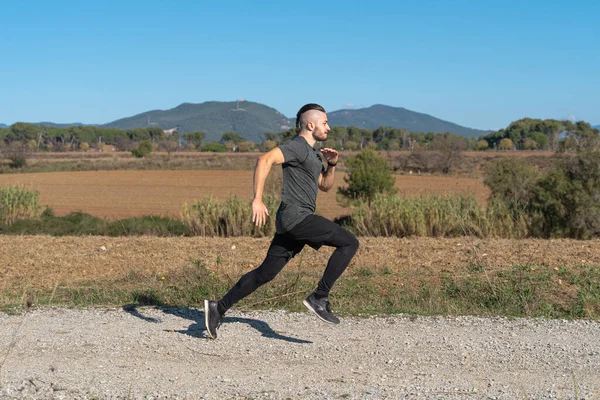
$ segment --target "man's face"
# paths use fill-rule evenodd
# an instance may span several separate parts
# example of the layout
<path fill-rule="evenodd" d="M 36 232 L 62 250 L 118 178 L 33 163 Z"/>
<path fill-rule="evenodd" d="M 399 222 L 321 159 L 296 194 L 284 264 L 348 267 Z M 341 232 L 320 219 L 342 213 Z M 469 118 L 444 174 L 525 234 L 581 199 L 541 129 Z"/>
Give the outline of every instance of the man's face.
<path fill-rule="evenodd" d="M 318 116 L 315 120 L 315 125 L 314 129 L 312 133 L 313 137 L 316 141 L 327 141 L 327 135 L 331 128 L 329 127 L 326 113 L 319 112 Z"/>

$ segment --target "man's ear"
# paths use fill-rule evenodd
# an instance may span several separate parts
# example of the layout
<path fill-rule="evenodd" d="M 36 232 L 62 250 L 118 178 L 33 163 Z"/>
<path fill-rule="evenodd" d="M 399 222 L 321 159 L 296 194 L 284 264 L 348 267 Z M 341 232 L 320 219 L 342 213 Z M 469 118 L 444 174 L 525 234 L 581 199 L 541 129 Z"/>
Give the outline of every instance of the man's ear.
<path fill-rule="evenodd" d="M 314 130 L 315 124 L 313 122 L 309 121 L 307 124 L 307 130 L 311 131 Z"/>

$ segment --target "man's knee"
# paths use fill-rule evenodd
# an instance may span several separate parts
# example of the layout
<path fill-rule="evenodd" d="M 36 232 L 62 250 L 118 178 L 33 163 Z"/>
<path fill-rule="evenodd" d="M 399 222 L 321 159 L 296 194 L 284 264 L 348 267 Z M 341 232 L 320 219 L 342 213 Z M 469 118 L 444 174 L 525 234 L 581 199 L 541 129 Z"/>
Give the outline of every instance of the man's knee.
<path fill-rule="evenodd" d="M 351 234 L 351 246 L 355 253 L 358 249 L 360 244 L 359 245 L 359 240 L 357 239 L 355 235 Z"/>
<path fill-rule="evenodd" d="M 351 238 L 350 239 L 350 247 L 352 251 L 352 254 L 355 254 L 357 251 L 359 247 L 359 242 L 355 235 L 354 235 L 350 233 Z"/>
<path fill-rule="evenodd" d="M 353 254 L 358 250 L 359 246 L 359 242 L 355 235 L 350 232 L 346 230 L 344 230 L 343 241 L 343 247 L 347 248 Z"/>

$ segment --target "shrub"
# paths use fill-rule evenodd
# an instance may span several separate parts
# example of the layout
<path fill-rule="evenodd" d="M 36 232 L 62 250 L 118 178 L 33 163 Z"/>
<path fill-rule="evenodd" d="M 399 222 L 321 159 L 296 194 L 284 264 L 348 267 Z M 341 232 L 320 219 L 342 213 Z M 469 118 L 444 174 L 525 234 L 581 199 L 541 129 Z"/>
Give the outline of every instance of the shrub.
<path fill-rule="evenodd" d="M 514 146 L 512 140 L 507 138 L 505 138 L 500 141 L 499 148 L 501 150 L 512 150 Z"/>
<path fill-rule="evenodd" d="M 20 152 L 18 153 L 13 153 L 9 155 L 9 161 L 10 159 L 9 167 L 14 169 L 21 168 L 25 167 L 27 164 L 27 160 L 25 154 L 25 153 Z"/>
<path fill-rule="evenodd" d="M 498 230 L 504 232 L 508 229 L 520 234 L 546 238 L 555 237 L 565 237 L 579 239 L 587 239 L 600 236 L 600 151 L 579 152 L 576 156 L 555 160 L 548 173 L 543 173 L 520 159 L 502 159 L 493 163 L 486 169 L 484 183 L 489 186 L 492 192 L 487 214 L 494 216 L 492 220 Z"/>
<path fill-rule="evenodd" d="M 14 169 L 26 167 L 27 163 L 27 155 L 24 146 L 17 142 L 13 142 L 5 149 L 5 153 L 6 157 L 9 161 L 9 167 Z"/>
<path fill-rule="evenodd" d="M 489 164 L 484 173 L 484 183 L 491 189 L 491 198 L 499 201 L 503 203 L 514 220 L 520 220 L 529 205 L 533 195 L 533 189 L 540 179 L 541 175 L 538 169 L 520 158 L 502 158 Z"/>
<path fill-rule="evenodd" d="M 149 140 L 145 140 L 141 142 L 140 143 L 137 148 L 133 149 L 131 152 L 134 157 L 138 158 L 142 158 L 147 156 L 151 154 L 153 149 L 152 142 Z"/>
<path fill-rule="evenodd" d="M 370 203 L 378 193 L 395 193 L 395 180 L 386 159 L 378 155 L 371 149 L 365 149 L 356 156 L 348 158 L 345 163 L 347 170 L 344 180 L 349 186 L 338 188 L 338 193 L 348 200 L 365 200 Z"/>
<path fill-rule="evenodd" d="M 437 167 L 442 173 L 447 174 L 458 167 L 459 167 L 463 160 L 462 152 L 466 147 L 466 143 L 465 138 L 448 133 L 440 134 L 435 137 L 431 144 L 433 149 L 440 151 L 440 156 Z"/>
<path fill-rule="evenodd" d="M 533 195 L 531 207 L 532 229 L 532 235 L 543 237 L 568 237 L 578 239 L 587 239 L 600 236 L 600 151 L 579 153 L 576 157 L 559 160 L 551 171 L 540 180 L 538 185 L 533 189 Z"/>
<path fill-rule="evenodd" d="M 476 142 L 476 149 L 482 151 L 482 150 L 486 150 L 489 148 L 489 144 L 486 140 L 482 139 Z"/>
<path fill-rule="evenodd" d="M 226 146 L 220 143 L 216 142 L 208 142 L 210 143 L 203 144 L 201 147 L 201 151 L 204 152 L 226 152 L 227 150 Z"/>

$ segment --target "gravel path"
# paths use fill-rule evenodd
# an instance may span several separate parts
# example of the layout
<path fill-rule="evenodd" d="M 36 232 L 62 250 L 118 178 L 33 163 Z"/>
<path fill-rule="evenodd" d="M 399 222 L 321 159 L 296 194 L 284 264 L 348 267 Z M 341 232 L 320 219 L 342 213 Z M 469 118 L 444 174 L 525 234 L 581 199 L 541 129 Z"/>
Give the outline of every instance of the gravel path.
<path fill-rule="evenodd" d="M 241 313 L 232 310 L 221 327 L 218 340 L 205 339 L 203 310 L 140 308 L 132 310 L 96 309 L 80 310 L 47 308 L 32 310 L 16 317 L 0 313 L 0 398 L 57 399 L 199 399 L 257 398 L 278 399 L 386 399 L 407 398 L 430 399 L 572 399 L 600 399 L 600 323 L 591 321 L 539 320 L 461 317 L 456 318 L 403 316 L 368 318 L 344 318 L 338 327 L 324 324 L 308 313 L 265 312 Z"/>

